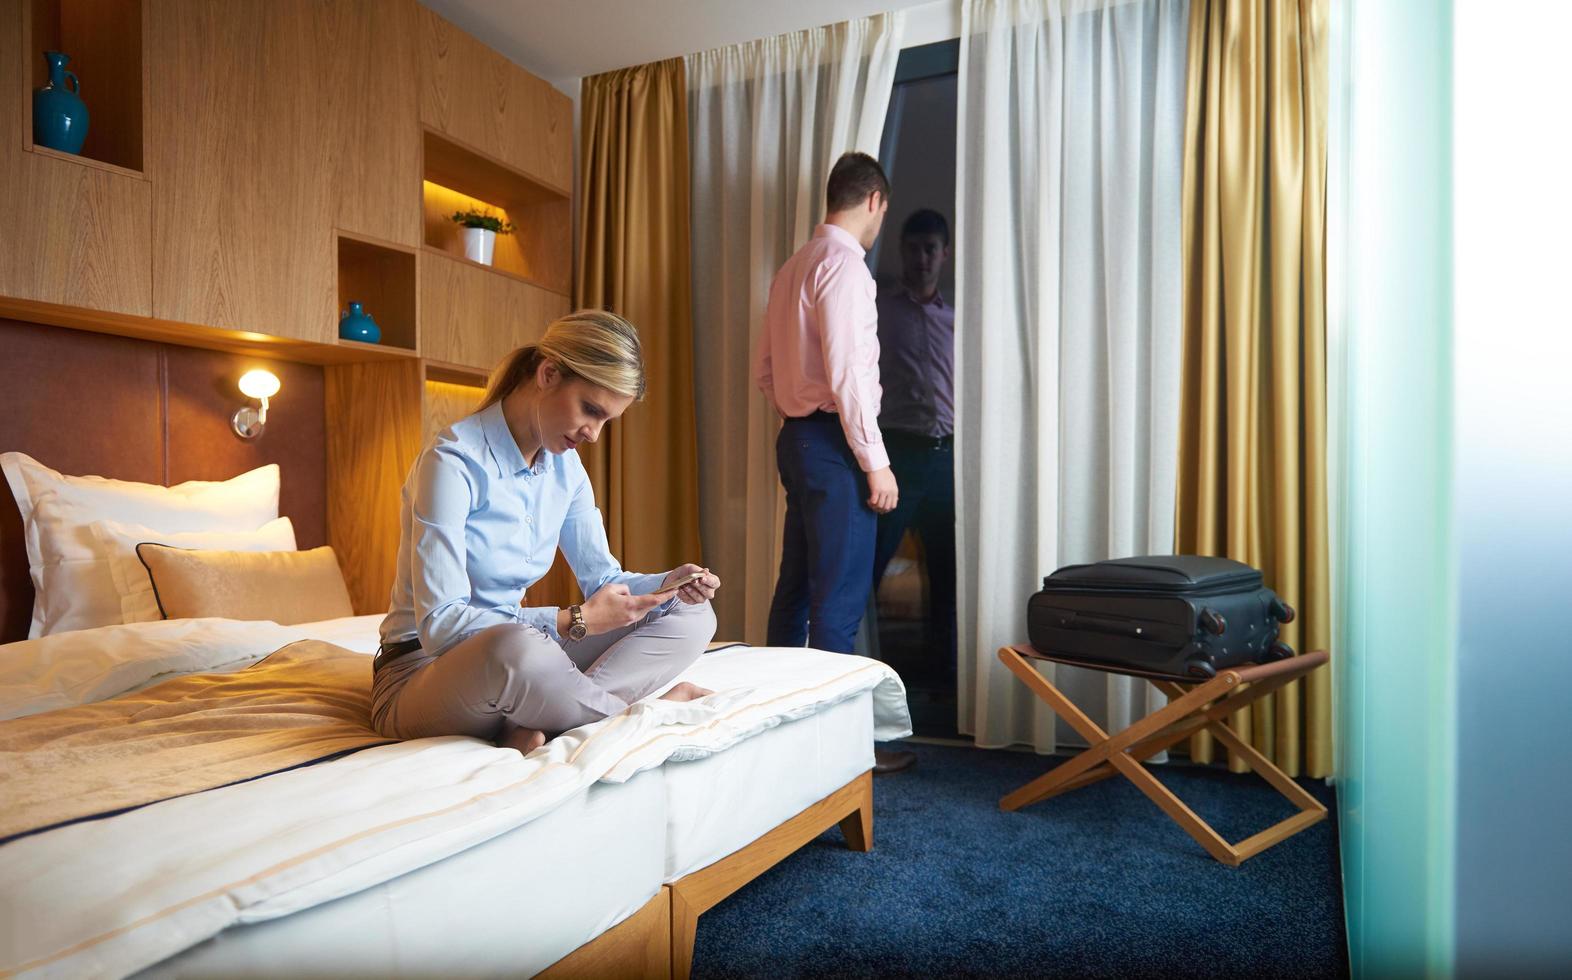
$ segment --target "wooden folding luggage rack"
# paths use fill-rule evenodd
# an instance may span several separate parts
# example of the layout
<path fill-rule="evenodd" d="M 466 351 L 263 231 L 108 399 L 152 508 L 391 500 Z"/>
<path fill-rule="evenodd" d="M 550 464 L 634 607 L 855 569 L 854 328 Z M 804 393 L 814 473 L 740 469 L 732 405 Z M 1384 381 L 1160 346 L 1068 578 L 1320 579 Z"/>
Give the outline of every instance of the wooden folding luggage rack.
<path fill-rule="evenodd" d="M 1224 721 L 1228 715 L 1300 678 L 1329 661 L 1327 652 L 1317 651 L 1271 663 L 1226 669 L 1209 680 L 1198 682 L 1047 655 L 1024 643 L 999 649 L 999 658 L 1013 674 L 1088 740 L 1089 749 L 1000 799 L 1000 809 L 1012 811 L 1121 773 L 1218 860 L 1232 867 L 1326 818 L 1326 808 L 1263 755 L 1237 736 Z M 1144 767 L 1141 762 L 1202 730 L 1209 731 L 1298 808 L 1300 812 L 1236 844 L 1230 844 Z M 1035 668 L 1032 661 L 1045 661 L 1145 678 L 1170 698 L 1169 704 L 1112 736 L 1083 713 Z"/>

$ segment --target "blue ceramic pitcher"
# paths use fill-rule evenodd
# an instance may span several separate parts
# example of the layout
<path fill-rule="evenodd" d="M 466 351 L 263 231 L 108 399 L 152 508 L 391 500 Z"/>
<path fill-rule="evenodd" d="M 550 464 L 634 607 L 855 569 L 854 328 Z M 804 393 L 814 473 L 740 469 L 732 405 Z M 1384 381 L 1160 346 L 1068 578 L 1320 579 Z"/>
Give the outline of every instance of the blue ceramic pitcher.
<path fill-rule="evenodd" d="M 71 59 L 67 54 L 47 50 L 45 57 L 49 65 L 49 80 L 45 85 L 35 90 L 33 97 L 33 139 L 35 144 L 73 154 L 80 153 L 88 131 L 89 113 L 79 94 L 80 84 L 76 75 L 64 69 Z"/>
<path fill-rule="evenodd" d="M 339 338 L 368 343 L 379 343 L 381 334 L 380 329 L 371 316 L 363 311 L 362 302 L 350 301 L 348 312 L 341 317 L 339 329 Z"/>

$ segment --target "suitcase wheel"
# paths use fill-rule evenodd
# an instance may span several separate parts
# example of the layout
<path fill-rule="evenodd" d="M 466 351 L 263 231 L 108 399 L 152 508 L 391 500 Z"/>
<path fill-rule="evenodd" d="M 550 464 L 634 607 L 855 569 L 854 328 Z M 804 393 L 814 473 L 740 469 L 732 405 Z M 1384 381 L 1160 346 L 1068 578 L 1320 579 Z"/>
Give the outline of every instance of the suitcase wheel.
<path fill-rule="evenodd" d="M 1215 610 L 1206 607 L 1199 615 L 1199 624 L 1204 630 L 1213 635 L 1222 635 L 1226 630 L 1227 626 L 1225 618 Z"/>
<path fill-rule="evenodd" d="M 1209 680 L 1216 676 L 1216 669 L 1209 660 L 1193 659 L 1186 664 L 1186 674 L 1190 676 L 1205 680 Z"/>
<path fill-rule="evenodd" d="M 1285 624 L 1293 622 L 1296 617 L 1296 612 L 1294 608 L 1279 598 L 1274 598 L 1271 610 L 1273 617 L 1281 623 Z"/>
<path fill-rule="evenodd" d="M 1262 661 L 1265 662 L 1275 662 L 1295 656 L 1295 652 L 1291 646 L 1281 641 L 1277 641 L 1272 644 Z"/>

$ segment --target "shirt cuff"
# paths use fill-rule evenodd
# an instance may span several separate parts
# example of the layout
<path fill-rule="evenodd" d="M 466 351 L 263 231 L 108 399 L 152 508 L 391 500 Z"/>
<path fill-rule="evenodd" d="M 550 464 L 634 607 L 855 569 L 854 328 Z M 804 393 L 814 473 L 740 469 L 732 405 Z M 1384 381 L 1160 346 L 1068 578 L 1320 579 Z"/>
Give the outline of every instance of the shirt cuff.
<path fill-rule="evenodd" d="M 626 582 L 630 594 L 637 595 L 647 595 L 659 589 L 664 581 L 665 577 L 664 573 L 634 573 Z"/>
<path fill-rule="evenodd" d="M 854 454 L 865 473 L 870 473 L 889 466 L 889 457 L 883 443 L 881 442 L 876 444 L 854 447 Z"/>
<path fill-rule="evenodd" d="M 531 607 L 518 607 L 516 615 L 519 622 L 524 625 L 535 627 L 559 644 L 563 641 L 557 630 L 556 623 L 562 607 Z"/>

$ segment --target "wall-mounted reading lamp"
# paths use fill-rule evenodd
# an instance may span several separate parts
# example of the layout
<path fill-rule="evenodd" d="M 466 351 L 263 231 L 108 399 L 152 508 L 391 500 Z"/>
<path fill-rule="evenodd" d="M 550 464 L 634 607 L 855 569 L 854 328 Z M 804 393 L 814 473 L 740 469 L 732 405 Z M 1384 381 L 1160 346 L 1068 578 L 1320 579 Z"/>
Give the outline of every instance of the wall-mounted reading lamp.
<path fill-rule="evenodd" d="M 239 408 L 232 417 L 233 430 L 243 439 L 252 439 L 259 435 L 266 424 L 269 399 L 280 391 L 280 382 L 276 375 L 262 368 L 247 371 L 239 380 L 240 391 L 249 398 L 259 399 L 261 403 L 260 410 L 249 405 Z"/>

